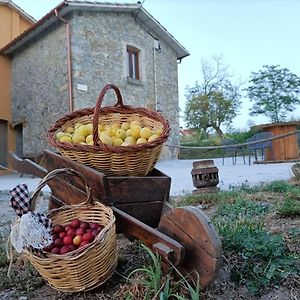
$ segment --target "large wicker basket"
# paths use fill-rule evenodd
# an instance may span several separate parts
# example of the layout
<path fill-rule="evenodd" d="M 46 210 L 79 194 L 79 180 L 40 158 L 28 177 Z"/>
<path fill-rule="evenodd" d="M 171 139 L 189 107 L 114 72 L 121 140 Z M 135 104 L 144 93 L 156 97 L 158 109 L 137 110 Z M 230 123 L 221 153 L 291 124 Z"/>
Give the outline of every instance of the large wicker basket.
<path fill-rule="evenodd" d="M 145 176 L 153 169 L 158 159 L 162 149 L 163 143 L 168 139 L 170 128 L 169 123 L 160 113 L 149 110 L 145 108 L 135 108 L 124 105 L 119 88 L 112 84 L 107 84 L 100 93 L 97 100 L 95 108 L 88 108 L 75 111 L 58 120 L 48 131 L 47 135 L 49 143 L 60 151 L 62 155 L 93 168 L 109 176 Z M 152 129 L 158 126 L 162 126 L 162 133 L 159 137 L 152 141 L 147 143 L 135 145 L 114 147 L 101 142 L 98 135 L 98 123 L 106 124 L 127 122 L 138 118 L 142 126 L 146 126 Z M 56 133 L 76 124 L 77 123 L 86 124 L 93 123 L 93 145 L 71 144 L 72 143 L 61 142 L 56 139 Z M 106 93 L 110 88 L 114 90 L 117 96 L 117 103 L 113 106 L 101 107 L 103 99 Z"/>
<path fill-rule="evenodd" d="M 84 181 L 87 192 L 87 199 L 84 203 L 76 205 L 66 206 L 50 211 L 48 215 L 54 224 L 68 225 L 72 219 L 77 218 L 83 221 L 102 224 L 105 227 L 91 243 L 66 254 L 59 255 L 27 248 L 24 252 L 25 255 L 45 280 L 55 289 L 66 292 L 74 292 L 91 290 L 99 286 L 108 280 L 113 273 L 117 263 L 117 248 L 116 239 L 115 218 L 111 209 L 98 202 L 93 202 L 90 195 L 90 191 L 83 176 L 75 170 L 69 169 L 58 169 L 49 173 L 40 183 L 31 199 L 31 209 L 34 210 L 36 199 L 41 189 L 49 180 L 58 175 L 66 172 L 70 174 L 78 176 Z"/>

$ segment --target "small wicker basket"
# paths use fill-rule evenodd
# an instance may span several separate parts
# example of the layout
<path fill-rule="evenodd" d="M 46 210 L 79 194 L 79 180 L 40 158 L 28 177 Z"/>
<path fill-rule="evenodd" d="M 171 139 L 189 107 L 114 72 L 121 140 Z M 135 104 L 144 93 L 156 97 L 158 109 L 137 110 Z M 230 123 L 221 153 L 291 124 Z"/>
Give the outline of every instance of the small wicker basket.
<path fill-rule="evenodd" d="M 93 202 L 90 192 L 90 188 L 88 187 L 85 179 L 81 174 L 74 170 L 66 168 L 67 169 L 56 169 L 43 178 L 31 198 L 31 210 L 34 210 L 37 197 L 39 193 L 48 181 L 60 174 L 65 173 L 77 176 L 83 181 L 86 187 L 87 195 L 87 200 L 83 203 L 77 205 L 65 206 L 48 212 L 48 216 L 54 224 L 68 225 L 72 219 L 77 218 L 83 221 L 102 224 L 104 228 L 93 241 L 87 245 L 66 254 L 59 255 L 27 248 L 23 251 L 25 255 L 45 280 L 55 289 L 66 292 L 74 292 L 91 290 L 101 285 L 111 277 L 117 264 L 117 246 L 116 239 L 115 218 L 111 209 L 98 202 Z"/>
<path fill-rule="evenodd" d="M 47 135 L 49 143 L 60 151 L 62 155 L 93 168 L 109 176 L 145 176 L 153 169 L 158 159 L 162 149 L 163 143 L 167 140 L 170 130 L 169 122 L 159 113 L 143 108 L 135 108 L 124 105 L 120 91 L 118 87 L 112 84 L 107 84 L 101 91 L 98 97 L 95 108 L 87 108 L 75 111 L 58 120 L 48 131 Z M 158 126 L 162 126 L 162 134 L 153 141 L 142 144 L 115 147 L 102 143 L 98 135 L 98 123 L 106 124 L 127 122 L 135 119 L 139 119 L 142 126 L 146 126 L 152 129 Z M 71 144 L 72 143 L 61 142 L 56 139 L 56 133 L 76 124 L 77 123 L 86 124 L 93 123 L 93 145 Z M 106 93 L 110 88 L 114 90 L 117 96 L 117 103 L 113 106 L 101 107 L 103 99 Z"/>

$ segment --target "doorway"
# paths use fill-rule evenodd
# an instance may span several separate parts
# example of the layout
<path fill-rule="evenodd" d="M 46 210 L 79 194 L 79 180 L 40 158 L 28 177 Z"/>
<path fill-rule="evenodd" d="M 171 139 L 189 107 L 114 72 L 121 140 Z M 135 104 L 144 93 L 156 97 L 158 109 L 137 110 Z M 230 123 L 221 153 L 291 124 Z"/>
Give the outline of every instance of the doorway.
<path fill-rule="evenodd" d="M 8 140 L 7 135 L 8 125 L 6 120 L 0 120 L 0 165 L 6 167 L 7 167 L 8 163 L 7 162 L 7 156 L 8 144 Z"/>
<path fill-rule="evenodd" d="M 23 124 L 19 124 L 15 126 L 16 142 L 16 155 L 21 158 L 23 158 Z"/>

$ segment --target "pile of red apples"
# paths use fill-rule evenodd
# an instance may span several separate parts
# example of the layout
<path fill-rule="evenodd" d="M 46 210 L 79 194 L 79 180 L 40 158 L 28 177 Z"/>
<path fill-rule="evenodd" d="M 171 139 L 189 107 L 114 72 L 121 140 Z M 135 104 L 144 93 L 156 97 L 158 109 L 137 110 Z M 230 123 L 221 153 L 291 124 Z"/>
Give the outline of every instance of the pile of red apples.
<path fill-rule="evenodd" d="M 75 250 L 88 244 L 94 241 L 95 237 L 100 233 L 100 231 L 105 227 L 97 223 L 87 222 L 74 218 L 70 224 L 64 226 L 59 224 L 54 225 L 52 229 L 52 233 L 53 243 L 42 250 L 55 254 L 65 254 Z"/>

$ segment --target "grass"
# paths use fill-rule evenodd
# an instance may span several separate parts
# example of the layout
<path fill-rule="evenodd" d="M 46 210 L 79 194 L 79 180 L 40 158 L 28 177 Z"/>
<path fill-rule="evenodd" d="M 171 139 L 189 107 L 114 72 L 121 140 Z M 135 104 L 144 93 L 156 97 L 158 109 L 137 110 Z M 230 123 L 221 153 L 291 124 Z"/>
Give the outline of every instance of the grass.
<path fill-rule="evenodd" d="M 290 252 L 283 234 L 270 232 L 266 226 L 267 217 L 277 212 L 283 216 L 299 216 L 299 208 L 300 188 L 283 181 L 276 181 L 262 186 L 252 187 L 246 184 L 239 186 L 232 187 L 229 191 L 224 191 L 216 193 L 192 195 L 185 195 L 174 200 L 177 206 L 188 205 L 213 205 L 218 208 L 214 214 L 213 221 L 218 231 L 221 238 L 225 257 L 228 257 L 232 263 L 230 273 L 230 280 L 240 286 L 245 286 L 251 295 L 256 295 L 262 292 L 265 288 L 273 286 L 279 285 L 290 276 L 300 276 L 300 259 L 299 254 Z M 170 277 L 166 278 L 165 285 L 159 284 L 153 284 L 154 275 L 151 280 L 148 276 L 147 289 L 153 290 L 153 294 L 157 295 L 163 288 L 167 296 L 171 293 L 170 286 Z M 299 232 L 295 228 L 289 234 L 296 244 L 296 239 L 299 238 Z M 152 269 L 145 268 L 143 272 L 155 274 Z M 161 297 L 156 299 L 169 299 Z M 268 201 L 271 196 L 273 201 Z M 190 294 L 188 299 L 192 299 Z"/>
<path fill-rule="evenodd" d="M 207 204 L 217 205 L 223 203 L 228 203 L 235 202 L 238 197 L 239 197 L 239 193 L 235 191 L 219 191 L 221 192 L 212 193 L 194 194 L 196 195 L 191 194 L 182 196 L 175 199 L 173 199 L 174 205 L 175 206 L 192 205 Z"/>
<path fill-rule="evenodd" d="M 256 294 L 263 288 L 275 284 L 279 284 L 290 275 L 300 275 L 300 257 L 295 254 L 289 253 L 284 237 L 280 234 L 272 234 L 265 229 L 264 224 L 264 217 L 267 213 L 269 209 L 259 203 L 249 201 L 239 200 L 234 203 L 221 205 L 218 209 L 217 215 L 214 219 L 215 224 L 222 239 L 222 244 L 226 255 L 234 255 L 236 259 L 231 271 L 231 279 L 239 285 L 245 285 L 251 294 Z"/>
<path fill-rule="evenodd" d="M 134 270 L 128 276 L 128 280 L 131 284 L 128 291 L 125 292 L 125 299 L 127 300 L 140 299 L 136 292 L 143 291 L 142 299 L 147 300 L 166 300 L 170 299 L 187 300 L 200 300 L 200 289 L 199 280 L 195 283 L 191 282 L 189 278 L 182 275 L 175 267 L 166 274 L 163 274 L 161 267 L 161 259 L 159 255 L 153 253 L 150 249 L 143 245 L 141 245 L 148 255 L 150 262 L 142 267 Z M 179 276 L 179 280 L 175 280 L 174 273 Z"/>
<path fill-rule="evenodd" d="M 229 268 L 231 285 L 235 283 L 233 293 L 240 287 L 246 287 L 250 294 L 250 298 L 263 294 L 266 289 L 288 284 L 294 277 L 294 282 L 298 282 L 300 274 L 300 231 L 297 219 L 300 215 L 300 187 L 281 181 L 275 181 L 263 186 L 251 187 L 246 183 L 240 186 L 231 187 L 229 191 L 221 191 L 216 193 L 192 195 L 184 195 L 173 200 L 174 206 L 191 205 L 196 206 L 200 204 L 211 218 L 221 238 L 226 267 Z M 160 257 L 144 246 L 135 245 L 127 255 L 122 267 L 118 268 L 123 274 L 123 280 L 116 281 L 118 299 L 137 300 L 141 299 L 162 300 L 174 299 L 187 300 L 197 300 L 205 296 L 206 291 L 200 291 L 199 283 L 183 275 L 174 267 L 167 273 L 162 272 Z M 6 276 L 9 263 L 6 257 L 5 244 L 8 232 L 3 232 L 0 242 L 0 290 L 15 290 L 18 296 L 24 296 L 29 297 L 45 283 L 33 268 L 18 260 L 14 262 L 11 279 Z M 97 299 L 89 298 L 90 294 L 84 293 L 81 299 Z M 140 264 L 134 264 L 132 260 L 137 260 L 137 256 L 140 260 Z M 277 226 L 276 230 L 270 230 L 279 222 Z M 291 226 L 285 226 L 291 221 Z M 285 224 L 284 228 L 280 224 Z M 130 260 L 126 264 L 126 259 Z"/>
<path fill-rule="evenodd" d="M 295 217 L 300 216 L 300 201 L 295 199 L 287 198 L 282 205 L 278 206 L 277 210 L 279 214 L 285 217 Z"/>

